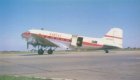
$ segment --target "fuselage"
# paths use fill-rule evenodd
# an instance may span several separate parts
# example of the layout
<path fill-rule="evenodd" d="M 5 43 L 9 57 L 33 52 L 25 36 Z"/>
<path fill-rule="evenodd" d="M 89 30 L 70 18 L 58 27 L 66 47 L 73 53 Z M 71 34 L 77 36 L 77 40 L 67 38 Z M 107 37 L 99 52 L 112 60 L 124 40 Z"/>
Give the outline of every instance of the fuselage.
<path fill-rule="evenodd" d="M 26 40 L 30 40 L 28 39 L 31 38 L 35 38 L 31 35 L 33 34 L 38 36 L 44 39 L 47 39 L 44 41 L 50 40 L 47 43 L 49 44 L 50 43 L 58 45 L 59 47 L 63 47 L 62 46 L 66 48 L 78 48 L 76 47 L 83 48 L 99 49 L 107 49 L 122 48 L 122 41 L 123 33 L 122 29 L 118 28 L 113 28 L 105 35 L 103 36 L 105 37 L 99 38 L 88 37 L 77 35 L 69 34 L 57 32 L 50 31 L 46 30 L 34 29 L 28 30 L 28 31 L 23 33 L 22 36 L 24 38 L 26 38 Z M 34 40 L 30 41 L 30 42 L 34 47 L 34 42 L 37 40 Z M 44 47 L 43 42 L 41 42 L 41 43 Z M 54 47 L 52 46 L 50 45 L 50 47 Z M 30 43 L 28 41 L 26 42 Z M 45 44 L 46 46 L 48 45 L 46 44 Z"/>
<path fill-rule="evenodd" d="M 103 43 L 101 39 L 99 38 L 95 38 L 82 36 L 69 34 L 57 32 L 48 31 L 46 30 L 41 30 L 34 29 L 30 30 L 24 33 L 24 34 L 28 35 L 29 34 L 35 34 L 40 36 L 46 39 L 52 40 L 53 41 L 57 41 L 62 43 L 70 47 L 78 47 L 75 45 L 70 44 L 72 43 L 72 40 L 73 36 L 80 37 L 82 37 L 83 38 L 82 43 L 83 44 L 79 47 L 84 48 L 102 48 L 104 44 Z"/>

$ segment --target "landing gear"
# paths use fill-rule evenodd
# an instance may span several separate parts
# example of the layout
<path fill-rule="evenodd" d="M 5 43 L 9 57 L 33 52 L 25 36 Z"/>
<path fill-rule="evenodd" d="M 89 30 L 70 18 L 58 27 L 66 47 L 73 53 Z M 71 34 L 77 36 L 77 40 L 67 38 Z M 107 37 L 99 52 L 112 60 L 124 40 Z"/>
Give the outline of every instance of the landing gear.
<path fill-rule="evenodd" d="M 45 54 L 44 53 L 44 50 L 42 48 L 38 50 L 38 54 L 41 55 Z"/>
<path fill-rule="evenodd" d="M 43 55 L 45 53 L 43 52 L 47 50 L 47 52 L 49 54 L 53 54 L 54 49 L 50 48 L 51 49 L 46 50 L 48 49 L 39 48 L 38 51 L 38 55 Z M 56 48 L 55 47 L 55 49 L 56 49 Z"/>
<path fill-rule="evenodd" d="M 53 54 L 53 50 L 50 48 L 47 53 L 49 54 Z"/>
<path fill-rule="evenodd" d="M 109 53 L 109 50 L 105 49 L 105 51 L 104 49 L 105 53 Z"/>

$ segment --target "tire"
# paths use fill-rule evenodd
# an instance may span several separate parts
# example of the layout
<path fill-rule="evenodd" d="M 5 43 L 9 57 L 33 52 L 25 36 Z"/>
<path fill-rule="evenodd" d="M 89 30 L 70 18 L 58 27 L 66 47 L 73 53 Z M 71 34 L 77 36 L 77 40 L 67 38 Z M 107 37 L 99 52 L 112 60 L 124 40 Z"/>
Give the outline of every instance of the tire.
<path fill-rule="evenodd" d="M 38 52 L 39 55 L 43 55 L 44 54 L 44 50 L 43 49 L 39 49 Z"/>
<path fill-rule="evenodd" d="M 48 52 L 48 54 L 53 54 L 53 50 L 51 49 L 49 49 Z"/>
<path fill-rule="evenodd" d="M 105 50 L 105 53 L 109 53 L 109 51 L 107 50 Z"/>

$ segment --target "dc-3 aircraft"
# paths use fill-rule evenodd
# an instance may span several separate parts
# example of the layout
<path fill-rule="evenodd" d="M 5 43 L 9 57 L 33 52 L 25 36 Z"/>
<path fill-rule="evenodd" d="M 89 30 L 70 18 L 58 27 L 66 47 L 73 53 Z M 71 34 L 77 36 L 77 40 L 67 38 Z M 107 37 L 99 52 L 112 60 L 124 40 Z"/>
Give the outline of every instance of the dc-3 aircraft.
<path fill-rule="evenodd" d="M 110 31 L 101 38 L 95 38 L 82 36 L 69 34 L 62 33 L 49 31 L 48 30 L 40 29 L 32 29 L 26 32 L 22 33 L 22 37 L 27 41 L 27 47 L 28 49 L 29 45 L 31 45 L 38 48 L 38 53 L 39 55 L 43 55 L 46 49 L 48 54 L 52 54 L 54 50 L 58 47 L 63 47 L 67 49 L 72 49 L 70 50 L 77 48 L 83 49 L 84 48 L 97 49 L 101 49 L 105 51 L 107 54 L 109 51 L 109 49 L 113 49 L 124 48 L 122 47 L 123 39 L 123 30 L 119 28 L 112 28 Z"/>

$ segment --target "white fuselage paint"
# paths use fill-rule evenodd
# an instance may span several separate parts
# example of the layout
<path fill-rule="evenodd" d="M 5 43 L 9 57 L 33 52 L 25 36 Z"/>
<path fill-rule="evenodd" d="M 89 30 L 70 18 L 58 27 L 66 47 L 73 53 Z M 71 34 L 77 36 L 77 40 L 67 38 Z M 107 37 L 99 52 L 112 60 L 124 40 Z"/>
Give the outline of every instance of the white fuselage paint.
<path fill-rule="evenodd" d="M 43 38 L 51 39 L 49 40 L 59 41 L 59 42 L 64 44 L 68 46 L 70 46 L 72 38 L 73 35 L 71 34 L 67 34 L 63 33 L 55 32 L 44 30 L 39 30 L 33 29 L 28 31 L 32 34 L 35 34 L 43 36 L 46 36 Z M 82 36 L 75 35 L 79 37 L 83 37 L 83 41 L 82 46 L 83 48 L 87 47 L 88 48 L 102 48 L 103 47 L 103 43 L 101 39 L 99 38 L 94 38 Z M 97 41 L 97 43 L 92 43 L 95 41 Z"/>
<path fill-rule="evenodd" d="M 26 38 L 26 33 L 28 36 L 28 32 L 30 34 L 34 34 L 39 36 L 45 39 L 52 41 L 52 43 L 53 43 L 59 46 L 60 47 L 71 48 L 69 47 L 75 48 L 80 46 L 75 43 L 78 43 L 78 40 L 77 42 L 75 41 L 79 39 L 79 37 L 82 38 L 82 46 L 79 47 L 82 48 L 87 48 L 98 49 L 103 48 L 101 49 L 105 48 L 103 49 L 109 48 L 107 49 L 112 48 L 110 49 L 115 48 L 122 48 L 123 36 L 123 30 L 119 28 L 113 28 L 106 34 L 105 34 L 103 38 L 95 38 L 82 36 L 69 34 L 56 32 L 46 30 L 32 29 L 28 31 L 23 33 L 24 36 L 22 37 Z"/>

